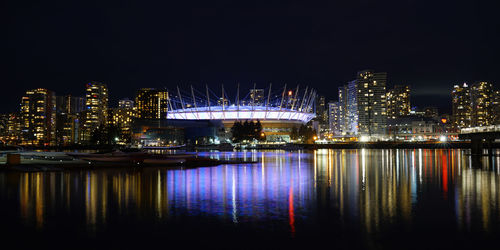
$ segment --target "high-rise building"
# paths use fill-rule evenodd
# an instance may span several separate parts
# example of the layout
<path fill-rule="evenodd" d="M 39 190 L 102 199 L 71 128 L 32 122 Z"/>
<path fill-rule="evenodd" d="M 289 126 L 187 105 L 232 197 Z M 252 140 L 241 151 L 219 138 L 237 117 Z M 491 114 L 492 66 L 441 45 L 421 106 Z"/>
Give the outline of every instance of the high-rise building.
<path fill-rule="evenodd" d="M 324 96 L 318 96 L 316 102 L 317 100 L 316 109 L 316 121 L 317 119 L 320 123 L 321 124 L 326 124 L 328 120 L 328 111 L 326 105 L 326 101 Z"/>
<path fill-rule="evenodd" d="M 403 117 L 409 115 L 411 110 L 410 99 L 410 87 L 406 85 L 395 85 L 393 89 L 389 90 L 387 93 L 387 117 L 393 119 Z"/>
<path fill-rule="evenodd" d="M 348 82 L 348 84 L 339 88 L 339 110 L 340 122 L 339 120 L 340 133 L 344 135 L 356 135 L 358 132 L 358 110 L 356 81 L 355 80 Z"/>
<path fill-rule="evenodd" d="M 118 107 L 121 108 L 125 108 L 130 109 L 134 108 L 134 101 L 127 98 L 119 100 L 119 102 Z"/>
<path fill-rule="evenodd" d="M 78 143 L 79 129 L 80 126 L 78 117 L 80 113 L 84 111 L 86 103 L 85 98 L 68 95 L 63 96 L 56 96 L 56 140 L 58 145 L 65 146 L 72 145 Z"/>
<path fill-rule="evenodd" d="M 493 124 L 497 125 L 500 124 L 500 90 L 496 90 L 494 93 L 493 98 Z"/>
<path fill-rule="evenodd" d="M 92 81 L 92 82 L 86 84 L 86 108 L 84 112 L 84 119 L 80 138 L 81 142 L 86 143 L 90 142 L 91 136 L 93 131 L 99 127 L 107 125 L 108 115 L 108 90 L 107 85 L 99 82 Z"/>
<path fill-rule="evenodd" d="M 129 107 L 121 107 L 117 108 L 111 108 L 109 111 L 109 124 L 116 126 L 118 128 L 120 136 L 119 135 L 118 141 L 124 143 L 128 143 L 131 141 L 132 133 L 132 126 L 133 118 L 136 117 L 135 112 L 136 112 L 133 108 Z"/>
<path fill-rule="evenodd" d="M 79 123 L 78 114 L 64 113 L 57 113 L 56 118 L 56 137 L 57 145 L 66 146 L 72 145 L 78 143 Z"/>
<path fill-rule="evenodd" d="M 8 128 L 7 130 L 8 124 L 7 126 L 10 114 L 0 114 L 0 136 L 2 136 L 2 138 L 8 134 Z"/>
<path fill-rule="evenodd" d="M 0 116 L 0 140 L 5 144 L 12 144 L 14 145 L 19 144 L 20 140 L 20 131 L 21 133 L 20 125 L 20 115 L 17 113 L 13 113 L 9 114 L 4 114 Z"/>
<path fill-rule="evenodd" d="M 264 89 L 250 89 L 250 94 L 249 92 L 251 105 L 260 106 L 264 105 L 265 98 L 264 93 Z"/>
<path fill-rule="evenodd" d="M 423 115 L 424 117 L 433 118 L 437 118 L 439 115 L 439 111 L 437 107 L 425 107 L 424 110 L 424 115 Z"/>
<path fill-rule="evenodd" d="M 138 118 L 147 119 L 165 119 L 167 115 L 168 107 L 168 100 L 169 96 L 167 90 L 158 90 L 151 88 L 141 88 L 137 93 L 134 104 L 136 109 Z"/>
<path fill-rule="evenodd" d="M 470 87 L 465 83 L 462 85 L 455 85 L 452 94 L 452 112 L 454 128 L 458 130 L 472 126 L 472 107 L 471 102 Z"/>
<path fill-rule="evenodd" d="M 382 136 L 386 134 L 387 120 L 386 89 L 387 73 L 375 73 L 371 70 L 359 71 L 355 80 L 351 81 L 346 85 L 339 88 L 339 113 L 340 119 L 339 123 L 340 131 L 343 135 L 353 135 L 360 136 L 364 135 L 371 136 Z"/>
<path fill-rule="evenodd" d="M 59 113 L 76 114 L 85 110 L 85 98 L 81 97 L 74 96 L 68 95 L 64 95 L 66 96 L 56 96 L 56 101 L 57 113 Z"/>
<path fill-rule="evenodd" d="M 365 70 L 357 73 L 356 83 L 357 95 L 358 125 L 359 129 L 358 133 L 361 135 L 366 135 L 370 136 L 375 135 L 385 135 L 386 133 L 387 118 L 386 107 L 386 90 L 387 72 L 376 73 L 371 70 Z"/>
<path fill-rule="evenodd" d="M 334 135 L 335 136 L 337 136 L 341 134 L 340 123 L 341 119 L 340 118 L 340 107 L 339 102 L 329 102 L 328 105 L 328 115 L 329 127 L 330 133 Z"/>
<path fill-rule="evenodd" d="M 472 126 L 487 126 L 493 124 L 493 97 L 494 93 L 492 83 L 484 81 L 479 81 L 472 85 L 470 92 L 471 96 L 472 114 Z"/>
<path fill-rule="evenodd" d="M 229 101 L 228 98 L 224 97 L 220 97 L 217 101 L 217 105 L 221 106 L 226 107 L 229 105 Z"/>
<path fill-rule="evenodd" d="M 56 100 L 54 92 L 41 88 L 27 91 L 26 94 L 22 97 L 21 106 L 21 143 L 25 145 L 45 145 L 43 146 L 55 145 L 56 104 Z"/>

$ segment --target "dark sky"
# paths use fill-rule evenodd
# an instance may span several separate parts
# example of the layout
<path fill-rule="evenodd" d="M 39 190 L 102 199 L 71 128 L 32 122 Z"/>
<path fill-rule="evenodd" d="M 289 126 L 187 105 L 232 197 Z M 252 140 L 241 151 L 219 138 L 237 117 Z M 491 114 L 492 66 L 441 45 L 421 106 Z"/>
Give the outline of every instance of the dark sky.
<path fill-rule="evenodd" d="M 388 72 L 388 85 L 407 84 L 412 85 L 413 103 L 419 106 L 439 106 L 446 110 L 451 105 L 449 95 L 453 84 L 478 80 L 491 80 L 497 88 L 500 81 L 500 34 L 499 1 L 449 1 L 403 0 L 391 1 L 369 0 L 329 1 L 201 1 L 197 3 L 190 1 L 136 1 L 66 1 L 3 1 L 2 14 L 5 27 L 0 44 L 3 48 L 2 67 L 5 71 L 0 112 L 16 111 L 23 92 L 31 88 L 44 87 L 62 94 L 83 95 L 85 83 L 91 80 L 103 81 L 109 85 L 112 104 L 122 97 L 133 97 L 136 89 L 143 87 L 168 87 L 209 84 L 214 88 L 222 83 L 229 89 L 237 82 L 249 87 L 255 82 L 262 87 L 271 82 L 276 86 L 286 83 L 293 86 L 298 83 L 314 87 L 329 100 L 337 100 L 337 87 L 354 78 L 356 71 L 368 68 Z"/>

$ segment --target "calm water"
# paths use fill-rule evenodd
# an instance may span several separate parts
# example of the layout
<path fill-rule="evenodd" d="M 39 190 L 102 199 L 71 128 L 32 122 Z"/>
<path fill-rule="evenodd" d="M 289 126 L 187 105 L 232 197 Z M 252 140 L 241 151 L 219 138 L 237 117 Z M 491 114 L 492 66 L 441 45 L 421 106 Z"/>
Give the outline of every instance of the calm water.
<path fill-rule="evenodd" d="M 322 150 L 293 153 L 284 151 L 209 153 L 202 153 L 215 158 L 245 158 L 260 161 L 256 164 L 231 165 L 183 170 L 150 169 L 107 170 L 43 173 L 0 173 L 0 226 L 3 232 L 0 236 L 2 244 L 15 243 L 20 248 L 41 246 L 66 249 L 83 248 L 139 248 L 158 246 L 165 248 L 181 247 L 278 249 L 307 247 L 396 249 L 463 248 L 500 246 L 500 157 L 485 157 L 475 164 L 463 150 L 417 150 Z"/>

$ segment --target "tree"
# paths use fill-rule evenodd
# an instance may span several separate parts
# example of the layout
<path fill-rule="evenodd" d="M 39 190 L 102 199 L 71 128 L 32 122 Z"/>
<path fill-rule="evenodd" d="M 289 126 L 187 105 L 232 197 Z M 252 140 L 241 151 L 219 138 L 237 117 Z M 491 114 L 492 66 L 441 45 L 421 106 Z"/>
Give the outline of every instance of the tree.
<path fill-rule="evenodd" d="M 297 140 L 299 137 L 299 133 L 297 127 L 293 127 L 291 130 L 291 132 L 290 136 L 292 140 Z"/>
<path fill-rule="evenodd" d="M 241 142 L 243 139 L 242 132 L 243 134 L 243 126 L 241 122 L 239 121 L 235 121 L 231 129 L 232 137 L 232 141 L 235 142 Z"/>
<path fill-rule="evenodd" d="M 314 129 L 303 124 L 299 127 L 298 133 L 298 137 L 302 142 L 311 143 L 314 138 L 315 134 L 316 136 L 316 132 Z"/>
<path fill-rule="evenodd" d="M 120 130 L 117 126 L 113 125 L 103 126 L 105 125 L 101 125 L 92 131 L 91 136 L 91 143 L 95 145 L 115 145 L 116 143 L 116 138 L 119 138 L 120 134 Z"/>
<path fill-rule="evenodd" d="M 255 122 L 246 120 L 243 124 L 239 121 L 235 121 L 231 129 L 232 137 L 232 141 L 235 142 L 241 142 L 245 140 L 251 141 L 255 139 L 259 140 L 263 139 L 261 135 L 262 131 L 262 126 L 260 122 L 260 121 Z"/>
<path fill-rule="evenodd" d="M 259 139 L 257 140 L 261 141 L 265 140 L 265 137 L 260 135 L 262 134 L 262 125 L 262 123 L 261 125 L 260 120 L 257 120 L 255 124 L 254 125 L 254 138 Z"/>

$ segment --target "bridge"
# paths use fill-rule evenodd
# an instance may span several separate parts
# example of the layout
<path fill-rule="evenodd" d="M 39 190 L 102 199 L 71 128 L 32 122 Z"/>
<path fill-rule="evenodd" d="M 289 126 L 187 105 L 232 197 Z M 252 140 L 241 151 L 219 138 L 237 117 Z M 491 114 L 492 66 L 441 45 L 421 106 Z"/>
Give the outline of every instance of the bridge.
<path fill-rule="evenodd" d="M 459 139 L 466 140 L 471 140 L 471 155 L 482 155 L 484 146 L 485 144 L 488 148 L 488 152 L 491 156 L 492 152 L 492 146 L 495 139 L 500 139 L 500 125 L 491 125 L 489 126 L 484 126 L 465 128 L 461 129 L 459 136 Z"/>

